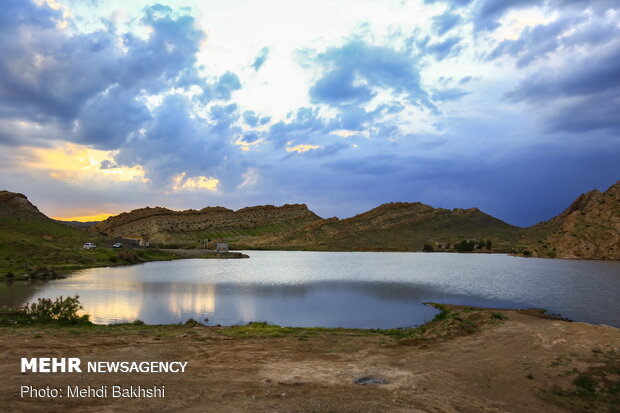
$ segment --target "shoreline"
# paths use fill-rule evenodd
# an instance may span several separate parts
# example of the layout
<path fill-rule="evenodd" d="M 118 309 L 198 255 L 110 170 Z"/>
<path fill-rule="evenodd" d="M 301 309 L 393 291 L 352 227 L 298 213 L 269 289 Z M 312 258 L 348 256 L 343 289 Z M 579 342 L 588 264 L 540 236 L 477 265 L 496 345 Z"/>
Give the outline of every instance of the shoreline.
<path fill-rule="evenodd" d="M 590 411 L 605 411 L 619 404 L 617 395 L 602 391 L 610 383 L 618 383 L 613 372 L 620 367 L 620 328 L 550 319 L 538 309 L 512 310 L 432 304 L 441 310 L 434 320 L 418 328 L 381 330 L 278 327 L 262 323 L 225 327 L 206 326 L 195 323 L 176 325 L 120 324 L 116 325 L 4 327 L 0 327 L 0 389 L 0 401 L 9 410 L 40 412 L 49 411 L 104 411 L 126 409 L 137 411 L 170 410 L 197 411 L 334 411 L 338 412 L 379 411 L 411 412 L 500 411 L 519 413 Z M 187 372 L 178 375 L 100 374 L 19 374 L 19 357 L 50 356 L 52 349 L 55 357 L 77 357 L 85 361 L 126 361 L 175 360 L 188 362 Z M 42 388 L 53 382 L 57 386 L 83 385 L 97 387 L 114 385 L 151 387 L 165 384 L 166 400 L 138 399 L 86 398 L 72 401 L 60 399 L 21 399 L 15 396 L 18 383 Z M 583 393 L 580 383 L 594 383 L 595 393 Z"/>
<path fill-rule="evenodd" d="M 518 258 L 530 258 L 560 260 L 614 262 L 619 260 L 595 259 L 572 257 L 542 257 L 526 256 L 504 251 L 469 251 L 465 252 L 451 251 L 440 251 L 426 252 L 419 250 L 343 250 L 335 249 L 331 250 L 323 249 L 261 249 L 235 248 L 235 250 L 224 253 L 218 253 L 212 250 L 196 249 L 146 248 L 126 250 L 129 251 L 146 251 L 153 254 L 161 253 L 170 254 L 166 258 L 158 257 L 142 257 L 138 262 L 96 262 L 89 264 L 62 264 L 50 262 L 45 266 L 39 266 L 34 271 L 39 271 L 43 268 L 43 275 L 24 273 L 15 274 L 11 271 L 0 271 L 0 281 L 13 281 L 51 279 L 65 278 L 68 273 L 82 269 L 127 266 L 149 262 L 168 261 L 193 258 L 212 259 L 228 259 L 249 258 L 251 257 L 239 251 L 263 251 L 286 252 L 320 252 L 403 253 L 446 254 L 464 254 L 506 255 Z"/>

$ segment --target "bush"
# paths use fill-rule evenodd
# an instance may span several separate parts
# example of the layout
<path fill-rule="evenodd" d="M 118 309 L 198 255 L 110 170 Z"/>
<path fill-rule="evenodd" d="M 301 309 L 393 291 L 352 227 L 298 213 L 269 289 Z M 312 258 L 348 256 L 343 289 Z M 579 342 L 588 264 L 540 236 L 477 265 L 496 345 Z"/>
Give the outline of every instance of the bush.
<path fill-rule="evenodd" d="M 116 260 L 112 260 L 114 261 L 119 260 L 124 261 L 130 263 L 136 263 L 140 261 L 141 260 L 140 258 L 135 252 L 131 251 L 120 251 L 116 256 Z"/>
<path fill-rule="evenodd" d="M 433 246 L 429 244 L 424 244 L 423 248 L 423 252 L 433 252 L 434 250 Z"/>
<path fill-rule="evenodd" d="M 491 315 L 493 319 L 503 320 L 502 321 L 509 319 L 508 318 L 505 314 L 504 314 L 500 312 L 491 312 Z"/>
<path fill-rule="evenodd" d="M 79 297 L 77 296 L 64 298 L 61 296 L 54 300 L 47 298 L 39 298 L 36 303 L 27 303 L 22 309 L 23 313 L 31 322 L 42 323 L 59 322 L 65 324 L 90 324 L 89 315 L 79 315 L 78 312 L 84 308 L 79 301 Z"/>
<path fill-rule="evenodd" d="M 476 241 L 469 241 L 463 240 L 456 244 L 455 245 L 455 249 L 459 252 L 466 252 L 473 251 L 476 245 Z"/>

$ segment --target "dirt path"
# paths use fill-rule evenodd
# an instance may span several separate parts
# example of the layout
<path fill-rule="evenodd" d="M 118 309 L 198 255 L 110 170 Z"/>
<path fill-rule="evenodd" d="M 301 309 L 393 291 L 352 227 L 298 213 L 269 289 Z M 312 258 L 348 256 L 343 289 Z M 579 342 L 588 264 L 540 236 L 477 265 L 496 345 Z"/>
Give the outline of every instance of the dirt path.
<path fill-rule="evenodd" d="M 488 324 L 473 334 L 429 340 L 399 340 L 391 336 L 328 331 L 291 333 L 281 337 L 245 337 L 242 330 L 231 337 L 226 328 L 195 326 L 156 326 L 131 329 L 12 329 L 0 328 L 0 407 L 5 412 L 49 412 L 53 411 L 108 412 L 174 411 L 187 412 L 520 412 L 524 413 L 569 411 L 571 402 L 579 412 L 590 406 L 593 411 L 612 411 L 596 400 L 580 405 L 583 400 L 564 398 L 564 406 L 553 400 L 552 387 L 570 389 L 579 372 L 590 374 L 602 365 L 616 368 L 620 351 L 620 329 L 544 319 L 512 311 L 504 311 L 509 320 Z M 20 357 L 80 357 L 83 361 L 137 361 L 144 360 L 189 361 L 187 372 L 176 374 L 19 374 Z M 68 386 L 139 385 L 144 386 L 165 385 L 166 398 L 137 399 L 89 398 L 78 399 L 19 398 L 20 385 L 64 387 Z M 353 381 L 363 377 L 384 380 L 385 384 L 360 385 Z"/>

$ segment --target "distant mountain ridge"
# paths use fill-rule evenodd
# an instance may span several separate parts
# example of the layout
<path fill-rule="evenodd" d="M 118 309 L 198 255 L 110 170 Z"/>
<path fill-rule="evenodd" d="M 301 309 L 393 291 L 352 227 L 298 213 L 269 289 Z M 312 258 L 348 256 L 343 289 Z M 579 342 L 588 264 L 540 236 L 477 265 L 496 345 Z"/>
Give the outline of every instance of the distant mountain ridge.
<path fill-rule="evenodd" d="M 266 205 L 243 208 L 236 211 L 222 207 L 209 207 L 198 210 L 175 211 L 160 207 L 147 207 L 114 216 L 98 223 L 88 229 L 62 230 L 67 224 L 49 219 L 22 194 L 0 190 L 0 216 L 4 217 L 1 226 L 8 239 L 19 238 L 21 232 L 51 238 L 44 234 L 63 233 L 65 238 L 84 239 L 90 237 L 118 237 L 149 240 L 153 246 L 168 247 L 201 247 L 203 240 L 228 242 L 233 248 L 308 250 L 417 251 L 424 249 L 439 251 L 453 251 L 457 243 L 476 241 L 477 247 L 490 252 L 509 252 L 529 256 L 555 258 L 620 259 L 620 180 L 604 192 L 595 190 L 581 195 L 564 211 L 554 218 L 527 228 L 516 227 L 489 215 L 476 208 L 452 210 L 432 207 L 418 202 L 414 203 L 395 202 L 381 205 L 371 210 L 346 219 L 331 218 L 323 219 L 307 208 L 306 204 Z"/>

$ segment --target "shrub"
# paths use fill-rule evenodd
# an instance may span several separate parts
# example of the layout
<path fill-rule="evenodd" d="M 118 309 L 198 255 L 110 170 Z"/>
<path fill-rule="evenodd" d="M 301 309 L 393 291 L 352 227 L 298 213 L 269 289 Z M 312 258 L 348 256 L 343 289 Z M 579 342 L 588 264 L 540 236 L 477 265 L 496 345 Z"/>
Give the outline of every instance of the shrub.
<path fill-rule="evenodd" d="M 596 384 L 594 380 L 589 375 L 585 374 L 580 374 L 572 383 L 577 387 L 577 391 L 584 395 L 594 395 L 596 392 Z"/>
<path fill-rule="evenodd" d="M 503 321 L 508 319 L 508 317 L 504 314 L 500 312 L 491 312 L 491 317 L 494 319 L 502 320 Z"/>
<path fill-rule="evenodd" d="M 423 248 L 423 252 L 433 252 L 434 250 L 433 246 L 429 244 L 424 244 Z"/>
<path fill-rule="evenodd" d="M 117 260 L 121 260 L 130 263 L 136 263 L 141 260 L 140 259 L 140 258 L 135 252 L 131 251 L 120 251 L 116 256 Z"/>
<path fill-rule="evenodd" d="M 36 303 L 27 303 L 22 309 L 23 313 L 31 322 L 42 323 L 59 322 L 65 324 L 90 324 L 89 315 L 79 315 L 78 312 L 84 308 L 79 301 L 79 297 L 77 296 L 64 298 L 61 296 L 54 300 L 47 298 L 39 298 Z"/>
<path fill-rule="evenodd" d="M 476 246 L 476 242 L 472 240 L 473 241 L 469 241 L 463 240 L 456 244 L 455 245 L 455 249 L 459 252 L 466 252 L 473 251 L 475 246 Z"/>

